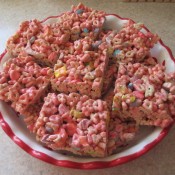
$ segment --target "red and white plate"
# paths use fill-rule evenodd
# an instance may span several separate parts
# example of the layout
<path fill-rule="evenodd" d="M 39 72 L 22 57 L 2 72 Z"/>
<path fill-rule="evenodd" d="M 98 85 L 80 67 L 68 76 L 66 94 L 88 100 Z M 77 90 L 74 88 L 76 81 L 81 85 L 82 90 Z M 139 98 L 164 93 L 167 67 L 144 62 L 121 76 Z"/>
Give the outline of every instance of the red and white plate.
<path fill-rule="evenodd" d="M 6 103 L 0 101 L 0 123 L 2 128 L 5 132 L 15 143 L 32 156 L 49 163 L 58 166 L 81 169 L 94 169 L 111 167 L 119 165 L 127 162 L 137 158 L 147 152 L 151 149 L 165 137 L 169 131 L 172 125 L 164 129 L 151 127 L 141 127 L 137 136 L 135 140 L 131 142 L 128 146 L 121 148 L 116 154 L 103 158 L 91 158 L 76 156 L 69 154 L 64 154 L 54 151 L 49 150 L 36 141 L 35 136 L 28 131 L 24 123 Z M 151 55 L 157 59 L 159 63 L 165 64 L 166 68 L 166 72 L 171 72 L 175 71 L 175 60 L 170 49 L 160 40 L 151 50 Z M 119 30 L 129 19 L 119 17 L 119 15 L 109 14 L 105 23 L 105 27 L 110 29 Z M 44 23 L 51 23 L 57 20 L 58 16 L 51 16 L 42 21 Z M 4 61 L 10 57 L 8 55 L 5 51 L 0 57 L 0 69 Z M 146 27 L 141 31 L 146 32 L 150 31 Z"/>

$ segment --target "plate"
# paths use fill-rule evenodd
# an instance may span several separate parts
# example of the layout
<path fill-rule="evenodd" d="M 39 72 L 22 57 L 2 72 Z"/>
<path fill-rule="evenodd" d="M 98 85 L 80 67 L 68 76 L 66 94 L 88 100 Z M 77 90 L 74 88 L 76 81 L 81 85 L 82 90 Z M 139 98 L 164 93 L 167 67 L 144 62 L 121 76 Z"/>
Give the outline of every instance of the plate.
<path fill-rule="evenodd" d="M 139 157 L 147 152 L 151 149 L 157 144 L 166 136 L 170 129 L 172 125 L 164 129 L 152 127 L 141 127 L 136 139 L 131 142 L 128 146 L 120 148 L 116 154 L 103 158 L 88 158 L 76 156 L 66 153 L 65 154 L 58 152 L 49 150 L 36 141 L 35 136 L 28 131 L 24 123 L 21 118 L 17 117 L 15 112 L 4 102 L 0 101 L 0 123 L 2 128 L 9 137 L 20 147 L 29 154 L 36 158 L 54 165 L 59 166 L 72 168 L 83 169 L 93 169 L 106 168 L 116 166 L 130 161 Z M 171 72 L 175 71 L 175 60 L 170 49 L 160 40 L 151 50 L 151 55 L 156 58 L 157 58 L 159 63 L 165 64 L 166 68 L 166 72 Z M 129 18 L 121 18 L 120 16 L 113 14 L 108 14 L 106 17 L 105 28 L 117 30 L 120 30 L 123 25 L 128 22 Z M 41 21 L 43 23 L 51 23 L 57 20 L 58 16 L 51 16 Z M 6 51 L 0 55 L 1 67 L 2 67 L 3 62 L 9 58 L 9 56 Z M 141 31 L 145 33 L 149 31 L 145 26 Z"/>

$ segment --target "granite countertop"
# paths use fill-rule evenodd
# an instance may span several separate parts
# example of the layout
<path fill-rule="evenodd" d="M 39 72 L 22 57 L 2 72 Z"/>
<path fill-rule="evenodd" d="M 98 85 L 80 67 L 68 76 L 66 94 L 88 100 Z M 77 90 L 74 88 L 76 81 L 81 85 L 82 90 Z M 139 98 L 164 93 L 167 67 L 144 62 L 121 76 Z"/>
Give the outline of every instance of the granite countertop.
<path fill-rule="evenodd" d="M 109 175 L 117 174 L 128 175 L 175 175 L 175 127 L 173 127 L 167 137 L 153 149 L 141 157 L 131 162 L 115 167 L 106 169 L 85 171 L 81 170 L 77 170 L 59 167 L 54 166 L 41 161 L 34 158 L 25 152 L 15 144 L 13 142 L 3 131 L 0 126 L 0 175 L 10 175 L 14 174 L 19 175 L 67 175 L 71 174 L 82 175 L 94 174 Z M 138 22 L 142 22 L 153 32 L 158 33 L 161 37 L 165 44 L 169 46 L 175 56 L 175 53 L 175 7 L 175 3 L 125 3 L 118 0 L 90 0 L 86 1 L 82 0 L 84 4 L 97 9 L 104 10 L 108 13 L 115 13 L 123 17 L 128 17 Z M 77 4 L 81 1 L 75 0 L 66 1 L 60 0 L 42 0 L 42 3 L 36 0 L 29 1 L 15 0 L 0 0 L 0 53 L 4 50 L 5 42 L 10 35 L 10 32 L 17 28 L 20 22 L 26 20 L 35 18 L 42 19 L 48 16 L 55 15 L 70 9 L 71 4 Z"/>

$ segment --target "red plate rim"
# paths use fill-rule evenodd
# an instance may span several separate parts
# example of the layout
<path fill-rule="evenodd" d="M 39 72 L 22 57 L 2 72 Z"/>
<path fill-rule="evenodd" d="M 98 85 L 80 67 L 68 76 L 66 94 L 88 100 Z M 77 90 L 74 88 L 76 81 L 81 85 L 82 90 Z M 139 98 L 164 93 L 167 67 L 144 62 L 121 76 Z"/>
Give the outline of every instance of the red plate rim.
<path fill-rule="evenodd" d="M 128 162 L 137 158 L 146 153 L 160 142 L 168 133 L 174 122 L 171 124 L 166 128 L 164 128 L 156 139 L 142 148 L 143 149 L 127 156 L 121 157 L 123 158 L 118 158 L 114 160 L 108 161 L 94 161 L 85 163 L 75 162 L 67 160 L 58 160 L 43 153 L 35 150 L 28 145 L 22 140 L 18 137 L 15 134 L 12 130 L 9 125 L 5 120 L 3 116 L 0 111 L 0 124 L 5 133 L 12 139 L 14 143 L 15 143 L 25 151 L 32 156 L 41 160 L 48 163 L 58 166 L 70 168 L 81 169 L 89 170 L 90 169 L 100 169 L 112 167 Z M 175 58 L 173 56 L 172 52 L 169 47 L 168 47 L 164 44 L 162 40 L 159 40 L 160 44 L 167 50 L 172 60 L 175 62 Z M 116 17 L 122 20 L 132 20 L 128 18 L 123 18 L 115 14 L 107 14 L 107 17 L 111 15 Z M 42 23 L 46 21 L 51 18 L 56 18 L 62 15 L 63 14 L 56 16 L 50 16 L 41 21 Z M 7 52 L 6 49 L 0 56 L 0 62 L 3 57 L 4 57 Z M 149 32 L 149 31 L 145 26 L 144 28 L 145 30 Z"/>

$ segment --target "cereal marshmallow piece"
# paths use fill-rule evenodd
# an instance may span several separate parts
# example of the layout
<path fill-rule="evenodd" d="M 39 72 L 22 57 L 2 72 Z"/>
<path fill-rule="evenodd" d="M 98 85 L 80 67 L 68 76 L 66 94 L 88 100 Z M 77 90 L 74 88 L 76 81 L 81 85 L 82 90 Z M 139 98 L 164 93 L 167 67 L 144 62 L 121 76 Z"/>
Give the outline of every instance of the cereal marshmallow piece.
<path fill-rule="evenodd" d="M 52 72 L 50 68 L 46 67 L 47 68 L 42 68 L 34 62 L 34 58 L 30 56 L 22 55 L 17 56 L 19 57 L 13 58 L 12 58 L 6 62 L 5 66 L 3 70 L 0 74 L 0 99 L 6 102 L 10 102 L 11 106 L 18 112 L 21 114 L 26 110 L 29 105 L 34 104 L 44 95 L 50 83 L 50 79 L 52 75 Z"/>
<path fill-rule="evenodd" d="M 35 131 L 37 136 L 37 140 L 42 142 L 48 147 L 54 150 L 67 150 L 75 154 L 84 155 L 95 157 L 103 157 L 106 155 L 107 137 L 107 133 L 109 118 L 109 114 L 106 102 L 99 99 L 95 100 L 90 99 L 87 95 L 80 95 L 76 93 L 71 93 L 68 95 L 61 93 L 62 94 L 49 93 L 45 100 L 44 104 L 42 108 L 38 119 L 35 125 Z"/>
<path fill-rule="evenodd" d="M 150 125 L 159 126 L 163 128 L 169 125 L 173 120 L 171 116 L 174 109 L 170 102 L 174 100 L 174 92 L 170 90 L 174 85 L 174 78 L 165 73 L 165 67 L 159 64 L 152 67 L 148 67 L 138 63 L 133 64 L 129 63 L 127 64 L 120 64 L 118 73 L 118 77 L 115 83 L 115 89 L 114 91 L 115 95 L 113 99 L 113 107 L 112 109 L 114 114 L 119 116 L 121 118 L 133 118 L 138 124 L 143 125 Z M 170 87 L 167 81 L 173 82 Z M 168 80 L 164 77 L 172 77 L 168 79 Z"/>

